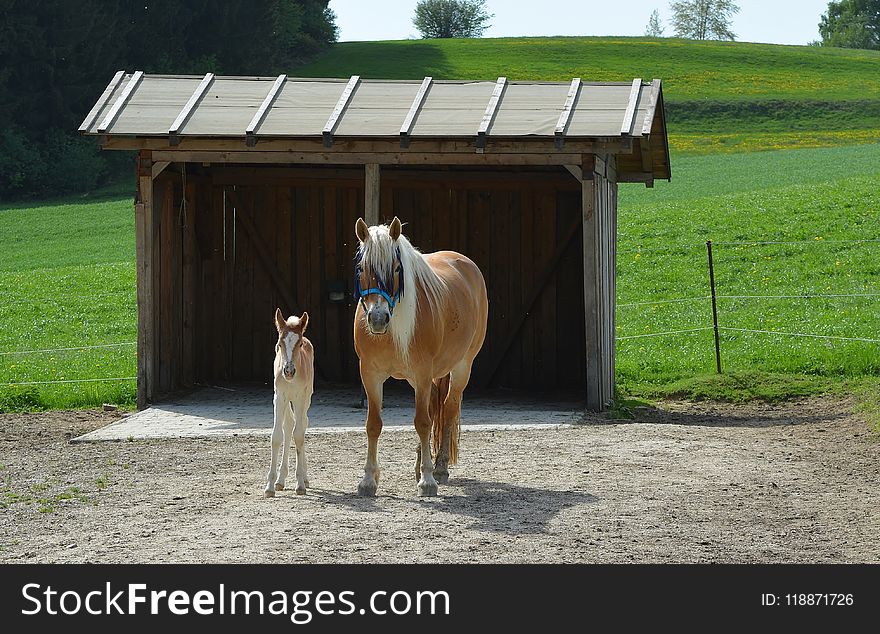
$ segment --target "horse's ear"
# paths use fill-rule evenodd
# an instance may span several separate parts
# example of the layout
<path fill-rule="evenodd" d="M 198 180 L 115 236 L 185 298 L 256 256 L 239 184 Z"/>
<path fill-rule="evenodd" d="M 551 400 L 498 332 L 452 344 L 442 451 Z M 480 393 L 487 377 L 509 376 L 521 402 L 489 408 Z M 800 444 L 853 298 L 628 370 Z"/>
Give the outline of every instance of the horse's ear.
<path fill-rule="evenodd" d="M 357 238 L 359 239 L 361 243 L 366 242 L 369 237 L 369 228 L 363 219 L 364 218 L 358 218 L 355 229 Z"/>
<path fill-rule="evenodd" d="M 303 336 L 308 325 L 309 317 L 308 313 L 304 311 L 301 316 L 299 322 L 299 332 L 300 336 Z"/>
<path fill-rule="evenodd" d="M 389 233 L 392 240 L 396 240 L 400 237 L 402 229 L 402 224 L 398 217 L 395 216 L 390 225 L 389 229 Z"/>
<path fill-rule="evenodd" d="M 282 311 L 281 313 L 280 308 L 276 308 L 276 310 L 274 318 L 276 327 L 280 333 L 286 325 L 286 321 L 283 316 Z"/>

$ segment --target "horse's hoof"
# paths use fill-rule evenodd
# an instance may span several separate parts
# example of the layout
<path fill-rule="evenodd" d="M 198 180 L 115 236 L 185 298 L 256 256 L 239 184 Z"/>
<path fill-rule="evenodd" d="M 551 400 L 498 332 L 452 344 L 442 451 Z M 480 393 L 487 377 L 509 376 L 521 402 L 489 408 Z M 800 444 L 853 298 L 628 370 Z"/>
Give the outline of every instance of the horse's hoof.
<path fill-rule="evenodd" d="M 358 486 L 358 495 L 362 497 L 376 497 L 377 485 L 375 484 L 368 484 L 360 483 Z"/>
<path fill-rule="evenodd" d="M 263 492 L 266 498 L 270 498 L 275 497 L 275 491 L 271 489 L 267 489 Z"/>
<path fill-rule="evenodd" d="M 304 495 L 306 494 L 306 490 L 305 486 L 301 487 L 297 487 L 296 492 L 297 495 Z"/>
<path fill-rule="evenodd" d="M 282 491 L 285 489 L 285 485 L 284 483 L 276 482 L 275 485 L 275 490 L 278 491 Z"/>
<path fill-rule="evenodd" d="M 438 484 L 448 484 L 449 474 L 448 470 L 441 470 L 443 471 L 434 470 L 433 475 Z"/>
<path fill-rule="evenodd" d="M 419 483 L 419 497 L 432 497 L 437 495 L 438 491 L 438 487 L 436 483 L 430 484 L 423 484 Z"/>

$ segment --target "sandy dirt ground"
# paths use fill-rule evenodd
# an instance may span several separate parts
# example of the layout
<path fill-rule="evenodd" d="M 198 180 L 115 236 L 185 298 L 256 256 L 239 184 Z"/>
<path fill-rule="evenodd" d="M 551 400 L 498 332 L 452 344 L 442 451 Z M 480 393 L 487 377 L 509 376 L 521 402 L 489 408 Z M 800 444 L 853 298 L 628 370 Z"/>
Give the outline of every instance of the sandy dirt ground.
<path fill-rule="evenodd" d="M 69 439 L 118 419 L 118 414 L 95 411 L 0 414 L 0 562 L 131 562 L 492 563 L 880 562 L 880 435 L 855 413 L 848 399 L 810 399 L 778 405 L 739 406 L 672 403 L 637 410 L 635 420 L 621 423 L 588 416 L 584 424 L 548 430 L 464 431 L 461 440 L 461 459 L 437 498 L 418 498 L 413 469 L 415 431 L 383 432 L 378 450 L 383 471 L 377 499 L 362 499 L 355 494 L 365 456 L 364 432 L 315 435 L 307 444 L 312 488 L 305 497 L 288 490 L 269 500 L 262 493 L 269 455 L 269 437 L 70 443 Z"/>

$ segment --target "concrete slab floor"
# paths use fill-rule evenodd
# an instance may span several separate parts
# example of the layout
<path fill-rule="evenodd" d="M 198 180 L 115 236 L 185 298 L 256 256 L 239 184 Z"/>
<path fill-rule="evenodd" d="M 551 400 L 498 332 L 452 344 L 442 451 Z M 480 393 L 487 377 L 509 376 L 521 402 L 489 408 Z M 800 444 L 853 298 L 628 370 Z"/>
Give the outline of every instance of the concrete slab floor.
<path fill-rule="evenodd" d="M 242 435 L 267 435 L 271 433 L 273 422 L 273 391 L 271 385 L 258 386 L 212 387 L 200 388 L 185 396 L 157 403 L 142 411 L 131 414 L 112 424 L 79 437 L 74 441 L 87 441 L 190 437 L 210 437 Z M 522 392 L 513 390 L 476 393 L 465 392 L 462 416 L 462 428 L 495 429 L 547 427 L 572 424 L 584 418 L 584 403 L 573 399 L 529 397 Z M 316 389 L 309 412 L 309 433 L 363 431 L 367 411 L 360 408 L 360 388 L 353 386 Z M 383 400 L 383 430 L 413 430 L 414 391 L 405 383 L 388 381 Z"/>

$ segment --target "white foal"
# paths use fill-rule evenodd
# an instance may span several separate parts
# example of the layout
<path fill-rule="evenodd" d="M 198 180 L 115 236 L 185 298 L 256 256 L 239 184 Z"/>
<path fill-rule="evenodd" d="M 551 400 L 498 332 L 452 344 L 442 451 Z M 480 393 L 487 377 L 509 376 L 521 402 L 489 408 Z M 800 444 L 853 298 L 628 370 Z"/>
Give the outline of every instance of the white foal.
<path fill-rule="evenodd" d="M 308 322 L 308 315 L 305 311 L 301 317 L 291 317 L 285 321 L 280 309 L 276 309 L 275 321 L 279 336 L 274 363 L 274 423 L 271 441 L 271 459 L 265 491 L 266 497 L 273 497 L 276 491 L 284 490 L 289 468 L 288 460 L 292 434 L 295 443 L 297 456 L 296 463 L 297 494 L 304 495 L 309 484 L 305 452 L 305 433 L 308 426 L 308 410 L 310 406 L 314 382 L 314 352 L 312 344 L 304 335 Z M 278 452 L 283 447 L 280 469 L 278 469 Z"/>

